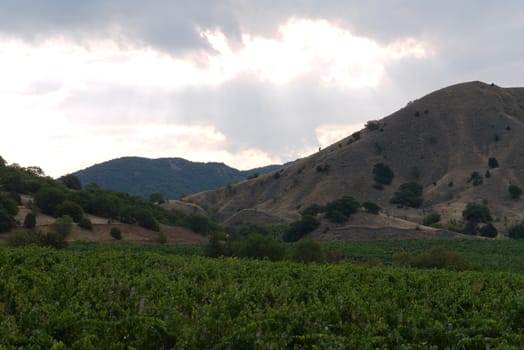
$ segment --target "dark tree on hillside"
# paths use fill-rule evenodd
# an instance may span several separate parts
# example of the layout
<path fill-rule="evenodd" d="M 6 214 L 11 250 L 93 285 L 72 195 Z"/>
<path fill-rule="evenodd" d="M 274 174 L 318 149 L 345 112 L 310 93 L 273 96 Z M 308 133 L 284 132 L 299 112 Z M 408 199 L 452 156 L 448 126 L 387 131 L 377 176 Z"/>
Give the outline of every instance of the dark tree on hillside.
<path fill-rule="evenodd" d="M 492 221 L 492 219 L 489 208 L 482 204 L 472 203 L 468 203 L 462 214 L 464 219 L 464 220 L 476 223 L 487 223 Z"/>
<path fill-rule="evenodd" d="M 0 156 L 0 168 L 2 168 L 6 166 L 6 162 L 3 158 L 3 157 Z"/>
<path fill-rule="evenodd" d="M 24 223 L 24 228 L 31 229 L 35 227 L 36 225 L 36 217 L 34 213 L 29 213 L 25 216 Z"/>
<path fill-rule="evenodd" d="M 513 184 L 508 187 L 508 191 L 512 199 L 517 199 L 521 196 L 522 192 L 522 190 L 521 188 Z"/>
<path fill-rule="evenodd" d="M 59 181 L 63 183 L 67 188 L 75 190 L 78 190 L 82 189 L 82 185 L 78 177 L 72 174 L 68 174 L 60 178 Z"/>
<path fill-rule="evenodd" d="M 393 177 L 394 179 L 394 174 L 390 167 L 387 165 L 383 163 L 378 163 L 374 165 L 372 173 L 373 173 L 375 182 L 380 184 L 387 185 L 391 184 Z"/>
<path fill-rule="evenodd" d="M 55 214 L 55 211 L 59 205 L 63 203 L 66 197 L 63 191 L 57 188 L 51 187 L 44 187 L 37 191 L 34 198 L 36 204 L 44 214 L 53 215 Z"/>
<path fill-rule="evenodd" d="M 492 157 L 491 156 L 488 160 L 488 166 L 493 169 L 494 168 L 498 168 L 499 166 L 499 164 L 496 158 Z"/>
<path fill-rule="evenodd" d="M 390 202 L 396 204 L 409 207 L 416 208 L 420 207 L 423 201 L 422 195 L 423 191 L 423 187 L 419 183 L 415 181 L 410 181 L 412 182 L 402 184 L 399 189 L 394 195 Z"/>
<path fill-rule="evenodd" d="M 149 201 L 153 203 L 161 204 L 165 202 L 165 199 L 162 193 L 158 192 L 154 192 L 156 193 L 152 193 L 149 197 Z"/>

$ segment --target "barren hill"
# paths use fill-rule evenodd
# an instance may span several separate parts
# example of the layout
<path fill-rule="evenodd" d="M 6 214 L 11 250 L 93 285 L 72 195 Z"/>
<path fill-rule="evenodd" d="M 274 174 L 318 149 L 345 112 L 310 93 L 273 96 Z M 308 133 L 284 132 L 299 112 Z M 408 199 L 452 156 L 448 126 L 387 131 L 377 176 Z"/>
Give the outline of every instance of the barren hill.
<path fill-rule="evenodd" d="M 524 217 L 524 200 L 517 201 L 510 198 L 507 187 L 512 183 L 524 188 L 524 88 L 504 88 L 479 82 L 468 82 L 444 88 L 412 102 L 398 111 L 371 124 L 357 135 L 350 135 L 327 148 L 284 168 L 251 180 L 217 190 L 196 194 L 185 199 L 201 206 L 215 219 L 232 224 L 289 222 L 298 218 L 302 209 L 312 204 L 323 204 L 348 194 L 360 201 L 373 201 L 383 208 L 382 217 L 398 218 L 419 224 L 426 212 L 435 211 L 443 215 L 443 220 L 460 219 L 462 211 L 468 202 L 482 201 L 488 205 L 494 217 L 495 225 L 500 228 Z M 423 203 L 419 209 L 400 208 L 389 202 L 400 185 L 415 179 L 423 186 Z M 391 185 L 385 185 L 383 189 L 375 189 L 372 171 L 376 163 L 384 163 L 394 171 L 394 178 Z M 474 171 L 480 174 L 482 183 L 475 186 L 469 179 Z M 489 157 L 498 160 L 498 168 L 488 168 Z"/>

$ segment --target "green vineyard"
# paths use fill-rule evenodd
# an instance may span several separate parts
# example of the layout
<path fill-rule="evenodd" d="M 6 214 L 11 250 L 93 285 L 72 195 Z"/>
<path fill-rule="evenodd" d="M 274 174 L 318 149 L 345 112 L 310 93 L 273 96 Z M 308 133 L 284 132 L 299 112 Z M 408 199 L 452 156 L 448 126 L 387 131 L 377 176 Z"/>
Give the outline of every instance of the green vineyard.
<path fill-rule="evenodd" d="M 457 272 L 444 270 L 364 265 L 348 261 L 335 264 L 301 264 L 288 261 L 274 262 L 232 258 L 213 259 L 195 255 L 176 255 L 163 248 L 156 252 L 153 246 L 125 246 L 121 249 L 107 245 L 90 245 L 58 250 L 35 247 L 12 248 L 0 247 L 0 348 L 11 349 L 322 349 L 524 349 L 524 275 L 520 273 L 467 271 Z"/>

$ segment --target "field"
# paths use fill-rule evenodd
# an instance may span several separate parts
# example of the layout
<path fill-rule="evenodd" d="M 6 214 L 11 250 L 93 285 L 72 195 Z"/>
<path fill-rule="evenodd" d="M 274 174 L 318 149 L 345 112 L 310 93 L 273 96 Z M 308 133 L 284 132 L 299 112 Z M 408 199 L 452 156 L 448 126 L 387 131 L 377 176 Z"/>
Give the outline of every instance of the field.
<path fill-rule="evenodd" d="M 326 249 L 335 250 L 349 259 L 336 264 L 301 264 L 288 261 L 274 262 L 229 258 L 214 259 L 203 257 L 204 246 L 171 246 L 95 243 L 75 243 L 63 251 L 34 247 L 12 248 L 0 245 L 0 348 L 109 349 L 281 349 L 432 349 L 522 349 L 524 342 L 524 304 L 523 243 L 516 241 L 397 241 L 393 242 L 362 242 L 327 244 Z M 435 245 L 448 246 L 463 252 L 471 270 L 462 272 L 430 269 L 418 269 L 394 266 L 394 254 L 407 250 L 414 254 Z"/>

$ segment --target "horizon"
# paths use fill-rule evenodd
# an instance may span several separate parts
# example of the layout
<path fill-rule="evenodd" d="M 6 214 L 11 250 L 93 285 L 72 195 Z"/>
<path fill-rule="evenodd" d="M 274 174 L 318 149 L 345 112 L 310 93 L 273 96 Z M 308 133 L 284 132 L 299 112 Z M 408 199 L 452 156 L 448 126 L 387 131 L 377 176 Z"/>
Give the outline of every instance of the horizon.
<path fill-rule="evenodd" d="M 380 119 L 400 109 L 409 102 L 438 89 L 461 82 L 478 80 L 504 87 L 523 85 L 516 73 L 524 68 L 524 49 L 517 44 L 524 29 L 524 10 L 518 1 L 459 3 L 448 1 L 431 4 L 414 1 L 370 2 L 331 0 L 322 3 L 286 2 L 268 7 L 263 1 L 218 3 L 212 1 L 188 2 L 104 0 L 72 6 L 66 1 L 41 0 L 38 5 L 29 7 L 16 3 L 0 4 L 0 99 L 3 109 L 0 155 L 9 163 L 41 167 L 48 176 L 57 177 L 117 158 L 132 156 L 150 158 L 182 158 L 196 162 L 218 162 L 242 170 L 273 164 L 282 164 L 311 154 L 361 129 L 368 120 Z M 453 14 L 446 10 L 453 3 Z"/>

